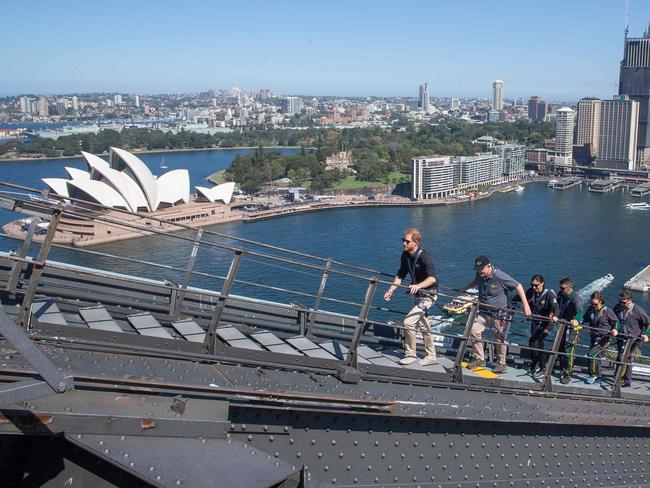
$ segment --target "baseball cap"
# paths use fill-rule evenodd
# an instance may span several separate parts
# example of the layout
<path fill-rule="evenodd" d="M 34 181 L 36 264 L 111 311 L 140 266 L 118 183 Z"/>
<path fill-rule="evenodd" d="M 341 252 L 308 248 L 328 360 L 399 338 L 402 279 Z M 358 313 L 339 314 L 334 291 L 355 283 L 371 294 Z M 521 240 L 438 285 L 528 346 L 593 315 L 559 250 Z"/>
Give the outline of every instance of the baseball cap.
<path fill-rule="evenodd" d="M 487 256 L 481 255 L 475 259 L 474 266 L 474 270 L 478 271 L 482 269 L 486 266 L 492 263 L 491 262 L 491 261 Z"/>

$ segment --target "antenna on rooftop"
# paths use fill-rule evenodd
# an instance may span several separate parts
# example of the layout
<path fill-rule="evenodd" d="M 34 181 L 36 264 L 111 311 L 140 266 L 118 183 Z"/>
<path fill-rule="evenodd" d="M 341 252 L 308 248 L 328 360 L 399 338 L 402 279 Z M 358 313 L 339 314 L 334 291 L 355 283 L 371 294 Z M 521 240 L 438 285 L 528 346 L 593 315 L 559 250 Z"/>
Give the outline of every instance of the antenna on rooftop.
<path fill-rule="evenodd" d="M 625 40 L 627 40 L 627 38 L 629 30 L 629 0 L 625 0 L 624 3 L 624 16 L 625 28 L 624 30 Z"/>

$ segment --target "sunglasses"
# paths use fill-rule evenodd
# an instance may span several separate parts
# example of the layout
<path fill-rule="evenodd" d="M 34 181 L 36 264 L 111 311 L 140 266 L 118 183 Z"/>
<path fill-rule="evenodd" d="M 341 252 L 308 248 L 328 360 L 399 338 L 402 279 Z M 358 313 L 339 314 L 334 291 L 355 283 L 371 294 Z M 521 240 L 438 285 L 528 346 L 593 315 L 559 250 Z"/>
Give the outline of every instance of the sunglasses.
<path fill-rule="evenodd" d="M 560 287 L 560 290 L 564 290 L 562 291 L 570 289 L 570 287 Z"/>
<path fill-rule="evenodd" d="M 536 287 L 541 286 L 541 283 L 531 283 L 530 286 L 532 287 Z"/>
<path fill-rule="evenodd" d="M 402 241 L 403 243 L 408 244 L 412 243 L 414 241 L 410 240 L 409 240 L 405 238 L 403 238 Z"/>

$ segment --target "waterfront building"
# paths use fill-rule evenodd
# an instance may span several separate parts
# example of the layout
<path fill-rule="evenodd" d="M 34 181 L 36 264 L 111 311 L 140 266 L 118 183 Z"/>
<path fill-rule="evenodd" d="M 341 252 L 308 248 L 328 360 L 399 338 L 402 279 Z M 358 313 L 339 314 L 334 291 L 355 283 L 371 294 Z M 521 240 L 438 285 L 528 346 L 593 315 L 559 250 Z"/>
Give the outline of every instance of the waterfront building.
<path fill-rule="evenodd" d="M 620 66 L 619 89 L 619 95 L 627 95 L 629 99 L 639 104 L 639 116 L 637 132 L 637 166 L 645 167 L 650 158 L 650 24 L 642 38 L 626 38 L 623 59 Z"/>
<path fill-rule="evenodd" d="M 503 168 L 503 176 L 509 181 L 518 180 L 522 178 L 524 174 L 525 160 L 525 146 L 517 144 L 505 144 L 492 147 L 491 151 L 495 154 L 499 155 L 502 160 Z"/>
<path fill-rule="evenodd" d="M 503 183 L 505 179 L 503 176 L 503 162 L 500 155 L 496 154 L 480 154 L 473 156 L 459 156 L 454 159 L 454 185 L 459 189 L 471 189 L 479 186 Z"/>
<path fill-rule="evenodd" d="M 503 81 L 499 80 L 493 81 L 492 109 L 498 111 L 503 110 Z"/>
<path fill-rule="evenodd" d="M 286 97 L 281 100 L 282 106 L 282 112 L 289 115 L 294 115 L 300 113 L 302 106 L 302 100 L 298 97 Z"/>
<path fill-rule="evenodd" d="M 576 120 L 576 138 L 575 142 L 576 146 L 581 146 L 588 160 L 579 162 L 588 163 L 597 156 L 598 139 L 600 127 L 600 116 L 601 100 L 596 97 L 585 97 L 578 102 Z"/>
<path fill-rule="evenodd" d="M 621 95 L 618 99 L 601 101 L 598 155 L 595 162 L 596 167 L 633 170 L 637 169 L 639 117 L 640 107 L 638 102 Z"/>
<path fill-rule="evenodd" d="M 568 165 L 572 164 L 572 157 L 573 137 L 575 117 L 575 112 L 568 107 L 563 107 L 557 110 L 556 118 L 555 147 L 555 164 Z"/>
<path fill-rule="evenodd" d="M 429 113 L 431 111 L 431 107 L 429 93 L 428 83 L 426 81 L 423 85 L 419 85 L 418 109 L 422 109 L 425 113 Z"/>
<path fill-rule="evenodd" d="M 412 158 L 412 199 L 431 199 L 447 197 L 455 193 L 454 176 L 454 165 L 451 160 L 451 156 L 443 156 L 435 155 Z"/>
<path fill-rule="evenodd" d="M 529 119 L 536 121 L 543 121 L 546 117 L 549 111 L 549 104 L 541 99 L 541 97 L 537 96 L 532 96 L 528 102 L 528 115 Z"/>

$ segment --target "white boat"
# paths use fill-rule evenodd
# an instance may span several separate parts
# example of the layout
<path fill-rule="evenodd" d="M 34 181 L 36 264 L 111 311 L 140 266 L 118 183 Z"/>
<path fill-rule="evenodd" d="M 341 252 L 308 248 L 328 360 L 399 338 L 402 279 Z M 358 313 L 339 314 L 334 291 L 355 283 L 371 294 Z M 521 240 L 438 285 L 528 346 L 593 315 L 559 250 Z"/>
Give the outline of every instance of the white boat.
<path fill-rule="evenodd" d="M 160 168 L 163 169 L 167 169 L 168 167 L 165 163 L 164 158 L 165 157 L 163 157 L 160 164 Z"/>
<path fill-rule="evenodd" d="M 556 179 L 552 179 L 548 182 L 547 186 L 553 188 L 556 183 L 558 183 L 558 180 Z"/>
<path fill-rule="evenodd" d="M 639 202 L 637 203 L 631 203 L 624 205 L 624 208 L 638 210 L 645 210 L 650 209 L 650 203 L 646 202 Z"/>
<path fill-rule="evenodd" d="M 520 192 L 524 191 L 525 187 L 521 185 L 517 185 L 514 189 L 515 192 Z"/>

